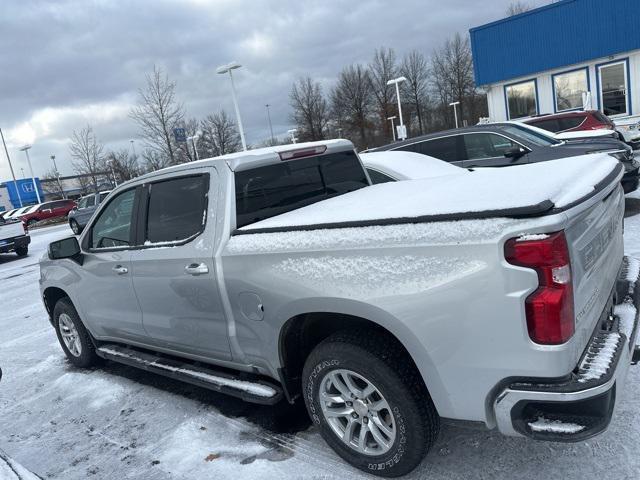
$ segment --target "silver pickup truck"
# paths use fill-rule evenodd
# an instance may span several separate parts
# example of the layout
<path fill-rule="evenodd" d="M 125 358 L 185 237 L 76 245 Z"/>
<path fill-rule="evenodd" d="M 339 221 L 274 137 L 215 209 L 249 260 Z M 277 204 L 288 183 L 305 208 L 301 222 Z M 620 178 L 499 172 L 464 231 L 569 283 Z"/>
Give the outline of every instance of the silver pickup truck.
<path fill-rule="evenodd" d="M 28 247 L 30 243 L 30 237 L 26 229 L 21 221 L 12 219 L 5 220 L 4 218 L 0 217 L 0 253 L 5 253 L 14 252 L 21 257 L 28 255 Z"/>
<path fill-rule="evenodd" d="M 581 441 L 607 428 L 631 362 L 637 360 L 636 346 L 639 261 L 623 257 L 623 193 L 619 182 L 624 170 L 614 158 L 600 154 L 518 167 L 372 185 L 352 145 L 344 139 L 255 150 L 167 168 L 121 185 L 103 202 L 81 235 L 52 243 L 40 264 L 42 297 L 65 354 L 77 367 L 87 367 L 102 359 L 117 361 L 262 404 L 305 401 L 311 419 L 329 445 L 346 461 L 365 471 L 390 478 L 415 469 L 437 438 L 441 418 L 478 422 L 507 434 L 554 441 Z"/>

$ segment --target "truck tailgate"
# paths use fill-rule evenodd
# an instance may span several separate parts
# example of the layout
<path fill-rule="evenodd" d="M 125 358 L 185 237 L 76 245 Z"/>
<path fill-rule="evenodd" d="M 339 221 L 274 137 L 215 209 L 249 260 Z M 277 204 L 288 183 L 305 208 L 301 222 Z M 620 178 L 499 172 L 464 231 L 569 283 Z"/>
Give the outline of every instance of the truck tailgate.
<path fill-rule="evenodd" d="M 22 236 L 25 234 L 23 226 L 21 222 L 17 221 L 18 222 L 4 223 L 0 223 L 0 246 L 2 242 L 17 237 Z"/>
<path fill-rule="evenodd" d="M 567 213 L 569 226 L 565 231 L 571 257 L 574 294 L 574 306 L 576 321 L 576 340 L 579 346 L 579 353 L 586 346 L 603 311 L 606 307 L 616 282 L 617 275 L 621 267 L 624 252 L 623 239 L 624 195 L 622 190 L 618 185 L 609 195 L 576 215 L 570 209 Z"/>

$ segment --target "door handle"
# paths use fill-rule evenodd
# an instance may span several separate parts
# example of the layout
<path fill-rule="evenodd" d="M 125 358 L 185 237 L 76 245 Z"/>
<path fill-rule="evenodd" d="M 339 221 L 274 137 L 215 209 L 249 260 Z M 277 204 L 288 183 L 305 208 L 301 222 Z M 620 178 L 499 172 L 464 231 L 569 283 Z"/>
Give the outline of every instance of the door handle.
<path fill-rule="evenodd" d="M 119 275 L 127 274 L 128 273 L 128 269 L 127 268 L 120 265 L 114 266 L 112 270 Z"/>
<path fill-rule="evenodd" d="M 200 275 L 209 273 L 209 270 L 206 264 L 202 263 L 192 263 L 186 266 L 185 267 L 185 271 L 187 274 L 194 275 Z"/>

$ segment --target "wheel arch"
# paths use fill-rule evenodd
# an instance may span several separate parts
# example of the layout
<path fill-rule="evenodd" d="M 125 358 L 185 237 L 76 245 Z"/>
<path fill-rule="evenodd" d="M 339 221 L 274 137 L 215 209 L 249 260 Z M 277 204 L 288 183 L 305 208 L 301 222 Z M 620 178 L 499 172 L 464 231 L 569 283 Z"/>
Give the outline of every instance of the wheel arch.
<path fill-rule="evenodd" d="M 289 401 L 293 402 L 300 392 L 300 381 L 304 362 L 315 346 L 330 335 L 339 331 L 370 329 L 382 335 L 386 335 L 402 349 L 418 371 L 438 410 L 446 411 L 450 405 L 441 379 L 428 353 L 410 329 L 400 320 L 379 308 L 362 302 L 340 299 L 331 299 L 325 302 L 316 300 L 310 301 L 304 301 L 310 308 L 280 318 L 287 318 L 280 329 L 278 343 L 279 375 Z"/>
<path fill-rule="evenodd" d="M 49 321 L 53 324 L 53 314 L 55 306 L 58 301 L 63 298 L 70 298 L 69 294 L 64 290 L 62 288 L 50 286 L 50 287 L 45 288 L 42 295 L 44 304 L 47 311 L 49 317 Z"/>

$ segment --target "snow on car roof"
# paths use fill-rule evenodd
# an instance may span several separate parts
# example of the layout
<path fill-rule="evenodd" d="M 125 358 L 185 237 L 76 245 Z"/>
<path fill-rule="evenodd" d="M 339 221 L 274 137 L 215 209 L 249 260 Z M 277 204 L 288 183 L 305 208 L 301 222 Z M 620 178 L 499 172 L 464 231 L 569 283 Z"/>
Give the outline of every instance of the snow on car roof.
<path fill-rule="evenodd" d="M 360 157 L 365 167 L 377 170 L 398 180 L 405 180 L 437 177 L 445 175 L 470 174 L 466 170 L 430 156 L 413 152 L 395 151 L 380 151 L 382 152 L 361 153 Z"/>
<path fill-rule="evenodd" d="M 565 207 L 593 192 L 594 187 L 621 165 L 614 157 L 599 153 L 506 168 L 478 170 L 468 175 L 448 175 L 430 179 L 411 180 L 374 185 L 335 197 L 242 227 L 239 232 L 249 233 L 253 230 L 294 228 L 298 227 L 380 220 L 407 219 L 432 216 L 507 210 L 531 207 L 550 201 L 557 208 Z"/>

